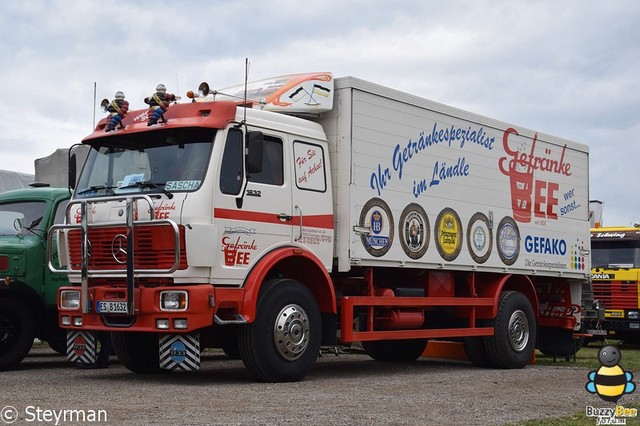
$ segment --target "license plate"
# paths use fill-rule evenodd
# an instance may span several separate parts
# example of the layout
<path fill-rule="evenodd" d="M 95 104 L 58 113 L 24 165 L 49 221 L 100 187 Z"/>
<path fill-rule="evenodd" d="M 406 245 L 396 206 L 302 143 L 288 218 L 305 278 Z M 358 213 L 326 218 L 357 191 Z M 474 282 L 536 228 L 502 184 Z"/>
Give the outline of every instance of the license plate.
<path fill-rule="evenodd" d="M 586 330 L 586 333 L 593 335 L 607 335 L 607 331 L 606 330 L 594 329 L 592 330 Z"/>
<path fill-rule="evenodd" d="M 99 301 L 98 300 L 96 308 L 97 312 L 102 313 L 120 313 L 127 314 L 127 302 Z"/>

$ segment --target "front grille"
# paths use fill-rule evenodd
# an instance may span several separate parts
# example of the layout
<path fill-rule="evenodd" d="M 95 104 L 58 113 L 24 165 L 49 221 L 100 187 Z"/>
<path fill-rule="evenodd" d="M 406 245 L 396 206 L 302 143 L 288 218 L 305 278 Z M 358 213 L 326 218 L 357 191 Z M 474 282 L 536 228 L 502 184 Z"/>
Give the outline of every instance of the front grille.
<path fill-rule="evenodd" d="M 134 269 L 138 270 L 153 269 L 170 269 L 174 263 L 174 231 L 170 225 L 138 225 L 133 228 L 134 260 Z M 100 228 L 94 227 L 88 228 L 89 252 L 88 270 L 92 271 L 103 270 L 126 270 L 126 254 L 120 253 L 117 261 L 114 254 L 120 247 L 115 239 L 119 235 L 126 235 L 126 226 Z M 68 238 L 70 261 L 72 270 L 81 270 L 81 230 L 75 229 L 69 231 Z M 180 261 L 178 269 L 187 269 L 187 264 L 184 233 L 184 227 L 179 226 Z"/>
<path fill-rule="evenodd" d="M 638 285 L 634 283 L 626 283 L 607 281 L 600 281 L 598 282 L 593 282 L 593 287 L 594 299 L 598 300 L 601 307 L 607 309 L 638 309 Z"/>

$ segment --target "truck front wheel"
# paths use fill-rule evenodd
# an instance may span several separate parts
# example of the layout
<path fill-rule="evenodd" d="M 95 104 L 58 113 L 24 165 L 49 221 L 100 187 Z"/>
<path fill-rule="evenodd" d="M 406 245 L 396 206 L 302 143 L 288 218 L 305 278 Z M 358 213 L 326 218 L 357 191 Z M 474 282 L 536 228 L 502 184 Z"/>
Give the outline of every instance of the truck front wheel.
<path fill-rule="evenodd" d="M 498 309 L 494 324 L 494 335 L 485 338 L 485 347 L 489 361 L 493 367 L 507 369 L 522 368 L 528 364 L 532 358 L 536 339 L 536 323 L 533 309 L 527 297 L 522 293 L 514 291 L 505 291 L 500 296 Z"/>
<path fill-rule="evenodd" d="M 159 348 L 158 335 L 151 333 L 127 332 L 112 332 L 112 340 L 113 348 L 121 363 L 128 369 L 136 373 L 156 373 L 161 371 L 159 361 Z"/>
<path fill-rule="evenodd" d="M 11 369 L 18 365 L 28 353 L 32 346 L 35 335 L 35 322 L 30 310 L 20 300 L 6 299 L 0 299 L 0 371 Z"/>
<path fill-rule="evenodd" d="M 311 370 L 319 354 L 321 331 L 321 323 L 319 307 L 309 289 L 297 281 L 286 279 L 277 279 L 266 282 L 261 290 L 258 300 L 255 322 L 241 327 L 239 337 L 239 351 L 244 364 L 254 378 L 267 382 L 287 382 L 300 380 Z"/>

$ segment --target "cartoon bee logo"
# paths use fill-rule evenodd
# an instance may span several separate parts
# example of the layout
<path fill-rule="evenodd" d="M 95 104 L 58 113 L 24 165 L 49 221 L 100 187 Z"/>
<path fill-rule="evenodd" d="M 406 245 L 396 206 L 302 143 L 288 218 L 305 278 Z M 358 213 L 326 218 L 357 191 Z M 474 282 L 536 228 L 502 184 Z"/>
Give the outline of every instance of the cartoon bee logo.
<path fill-rule="evenodd" d="M 595 393 L 604 401 L 616 403 L 625 394 L 632 393 L 636 387 L 632 381 L 633 377 L 632 373 L 624 371 L 618 364 L 622 356 L 620 350 L 613 346 L 605 346 L 600 351 L 597 358 L 602 365 L 597 371 L 591 371 L 588 375 L 589 380 L 586 385 L 586 390 L 590 393 Z"/>

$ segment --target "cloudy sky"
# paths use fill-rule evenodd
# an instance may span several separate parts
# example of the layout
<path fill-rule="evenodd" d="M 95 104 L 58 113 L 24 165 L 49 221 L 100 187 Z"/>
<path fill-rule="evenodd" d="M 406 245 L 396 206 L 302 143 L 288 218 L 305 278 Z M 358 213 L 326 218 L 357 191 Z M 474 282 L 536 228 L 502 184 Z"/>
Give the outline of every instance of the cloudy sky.
<path fill-rule="evenodd" d="M 332 71 L 336 77 L 351 75 L 521 126 L 590 145 L 590 198 L 604 201 L 604 225 L 627 225 L 640 219 L 640 9 L 640 1 L 596 0 L 465 1 L 419 0 L 319 0 L 314 2 L 279 0 L 125 1 L 25 0 L 0 4 L 0 80 L 4 101 L 0 103 L 0 169 L 34 174 L 34 160 L 79 141 L 93 129 L 95 81 L 98 101 L 122 89 L 134 108 L 144 108 L 142 100 L 162 81 L 170 92 L 182 95 L 205 80 L 214 88 L 242 82 L 245 57 L 251 61 L 250 79 L 310 71 Z"/>

